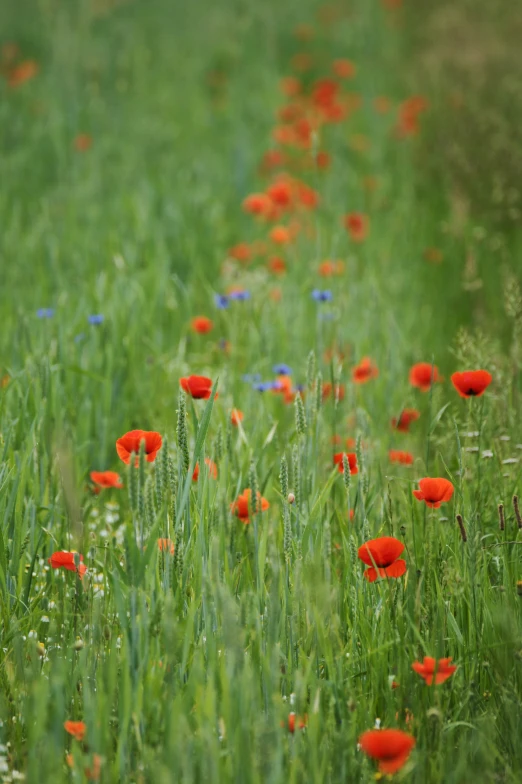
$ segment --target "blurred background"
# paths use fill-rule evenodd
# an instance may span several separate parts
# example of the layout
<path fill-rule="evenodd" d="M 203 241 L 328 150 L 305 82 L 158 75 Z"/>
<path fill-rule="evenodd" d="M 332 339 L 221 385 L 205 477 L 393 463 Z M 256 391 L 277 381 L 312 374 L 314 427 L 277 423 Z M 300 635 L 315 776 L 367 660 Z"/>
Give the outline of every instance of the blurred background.
<path fill-rule="evenodd" d="M 451 324 L 445 337 L 452 333 L 452 313 L 505 331 L 503 298 L 507 279 L 521 270 L 520 238 L 522 162 L 519 127 L 522 114 L 522 8 L 508 0 L 476 1 L 380 0 L 321 3 L 238 0 L 187 3 L 150 0 L 23 0 L 0 7 L 3 78 L 0 83 L 0 139 L 2 182 L 0 197 L 0 303 L 13 315 L 21 303 L 17 291 L 33 309 L 67 296 L 71 286 L 94 288 L 104 270 L 110 277 L 121 260 L 136 274 L 151 267 L 187 280 L 197 272 L 211 280 L 217 275 L 227 248 L 238 241 L 238 204 L 253 187 L 261 154 L 270 146 L 274 114 L 281 100 L 277 86 L 294 56 L 304 49 L 334 56 L 348 56 L 358 65 L 354 89 L 365 95 L 387 96 L 395 108 L 410 95 L 422 95 L 430 109 L 423 115 L 422 132 L 408 148 L 382 142 L 388 129 L 363 109 L 355 120 L 345 168 L 337 173 L 330 194 L 342 209 L 353 188 L 352 173 L 383 177 L 383 203 L 392 202 L 397 237 L 387 236 L 387 252 L 401 268 L 405 288 L 420 295 L 427 285 Z M 431 266 L 410 264 L 407 253 L 416 240 L 408 216 L 414 203 L 418 230 L 435 248 Z M 28 276 L 36 276 L 39 285 L 27 288 Z M 307 40 L 306 25 L 314 27 L 314 40 Z M 448 294 L 448 277 L 460 281 Z"/>

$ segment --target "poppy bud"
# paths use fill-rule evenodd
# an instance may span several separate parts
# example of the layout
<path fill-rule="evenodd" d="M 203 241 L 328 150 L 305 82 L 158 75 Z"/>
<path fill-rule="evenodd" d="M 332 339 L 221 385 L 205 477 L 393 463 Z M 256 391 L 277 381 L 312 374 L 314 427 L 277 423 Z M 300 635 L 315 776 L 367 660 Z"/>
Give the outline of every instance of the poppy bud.
<path fill-rule="evenodd" d="M 290 492 L 288 495 L 287 500 L 289 504 L 293 504 L 295 501 L 295 497 L 294 493 Z"/>
<path fill-rule="evenodd" d="M 82 639 L 81 638 L 77 638 L 74 644 L 74 649 L 75 651 L 79 651 L 83 649 L 84 645 L 84 643 Z"/>
<path fill-rule="evenodd" d="M 522 580 L 518 580 L 520 581 L 517 581 L 517 595 L 521 597 L 522 597 Z"/>

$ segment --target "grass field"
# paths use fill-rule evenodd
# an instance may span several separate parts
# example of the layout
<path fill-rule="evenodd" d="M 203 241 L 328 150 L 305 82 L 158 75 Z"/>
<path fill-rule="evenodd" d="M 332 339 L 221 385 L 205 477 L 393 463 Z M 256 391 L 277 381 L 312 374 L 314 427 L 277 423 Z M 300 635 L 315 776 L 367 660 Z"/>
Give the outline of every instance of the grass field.
<path fill-rule="evenodd" d="M 522 317 L 520 195 L 518 15 L 501 2 L 487 4 L 362 0 L 335 2 L 111 0 L 23 0 L 0 7 L 0 782 L 233 782 L 237 784 L 395 781 L 453 784 L 522 781 L 522 520 L 517 506 L 522 464 Z"/>

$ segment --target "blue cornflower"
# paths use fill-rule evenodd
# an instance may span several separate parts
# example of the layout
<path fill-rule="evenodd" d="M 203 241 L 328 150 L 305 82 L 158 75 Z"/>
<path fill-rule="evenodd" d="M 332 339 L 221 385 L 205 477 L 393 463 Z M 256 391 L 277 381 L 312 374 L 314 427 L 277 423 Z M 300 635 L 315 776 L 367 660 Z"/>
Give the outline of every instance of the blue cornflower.
<path fill-rule="evenodd" d="M 273 370 L 274 374 L 279 375 L 292 375 L 292 370 L 288 365 L 284 363 L 280 363 L 273 366 L 272 370 Z"/>
<path fill-rule="evenodd" d="M 278 381 L 267 381 L 263 382 L 253 383 L 253 387 L 256 391 L 263 392 L 268 391 L 279 388 Z"/>
<path fill-rule="evenodd" d="M 55 313 L 55 309 L 51 308 L 41 308 L 37 310 L 36 314 L 38 318 L 43 319 L 49 319 L 53 317 Z"/>
<path fill-rule="evenodd" d="M 227 309 L 229 305 L 229 300 L 227 296 L 219 294 L 215 294 L 214 299 L 215 305 L 220 309 Z"/>
<path fill-rule="evenodd" d="M 332 301 L 333 295 L 330 290 L 324 290 L 314 289 L 312 292 L 312 297 L 315 301 L 320 302 Z"/>
<path fill-rule="evenodd" d="M 94 325 L 99 325 L 103 323 L 104 319 L 104 318 L 103 314 L 93 314 L 88 316 L 88 320 L 89 324 Z"/>
<path fill-rule="evenodd" d="M 257 382 L 261 380 L 261 376 L 258 372 L 254 374 L 245 374 L 242 376 L 242 380 L 247 383 L 253 383 Z"/>
<path fill-rule="evenodd" d="M 251 293 L 247 290 L 236 290 L 238 291 L 233 291 L 228 295 L 229 299 L 239 301 L 245 301 L 250 299 Z"/>

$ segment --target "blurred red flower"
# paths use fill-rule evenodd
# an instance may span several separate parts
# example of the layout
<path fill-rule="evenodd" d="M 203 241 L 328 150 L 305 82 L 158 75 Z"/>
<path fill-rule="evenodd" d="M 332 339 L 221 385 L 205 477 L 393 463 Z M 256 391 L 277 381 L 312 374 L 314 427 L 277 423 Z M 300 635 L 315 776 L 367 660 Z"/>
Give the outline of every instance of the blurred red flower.
<path fill-rule="evenodd" d="M 432 685 L 434 680 L 437 685 L 441 684 L 448 680 L 457 669 L 457 666 L 451 664 L 451 657 L 437 660 L 431 657 L 425 656 L 423 662 L 413 662 L 412 669 L 422 677 L 428 685 Z"/>
<path fill-rule="evenodd" d="M 74 737 L 76 740 L 81 741 L 83 740 L 86 732 L 86 724 L 82 721 L 73 721 L 69 720 L 64 722 L 64 727 L 67 733 Z"/>
<path fill-rule="evenodd" d="M 412 736 L 397 729 L 374 729 L 363 733 L 359 738 L 359 743 L 365 754 L 379 762 L 379 771 L 386 775 L 392 775 L 404 766 L 415 744 L 415 740 Z"/>
<path fill-rule="evenodd" d="M 123 484 L 118 473 L 111 471 L 106 471 L 102 472 L 92 471 L 90 474 L 91 481 L 99 488 L 122 488 Z"/>
<path fill-rule="evenodd" d="M 418 388 L 423 392 L 427 392 L 430 388 L 432 383 L 442 381 L 442 378 L 440 377 L 438 367 L 427 362 L 421 362 L 413 365 L 410 370 L 409 379 L 411 385 Z"/>
<path fill-rule="evenodd" d="M 207 456 L 204 460 L 205 465 L 208 467 L 208 472 L 211 478 L 217 479 L 218 473 L 217 465 L 209 458 Z M 198 481 L 200 470 L 199 461 L 195 467 L 192 478 L 193 481 Z"/>
<path fill-rule="evenodd" d="M 356 72 L 356 68 L 355 64 L 351 61 L 347 59 L 336 59 L 332 64 L 332 69 L 336 76 L 343 79 L 349 79 L 354 77 Z"/>
<path fill-rule="evenodd" d="M 408 432 L 411 423 L 415 421 L 420 418 L 420 414 L 419 410 L 408 408 L 403 409 L 398 418 L 392 418 L 391 423 L 392 427 L 397 430 L 401 432 Z"/>
<path fill-rule="evenodd" d="M 55 551 L 48 560 L 48 561 L 53 569 L 63 568 L 69 571 L 77 572 L 81 579 L 88 569 L 83 563 L 83 556 L 73 551 L 70 552 L 66 551 Z M 78 556 L 79 560 L 79 564 L 75 564 L 75 556 Z"/>
<path fill-rule="evenodd" d="M 356 242 L 362 242 L 367 236 L 369 229 L 369 217 L 365 214 L 358 212 L 348 213 L 344 218 L 344 224 L 349 233 L 352 240 Z"/>
<path fill-rule="evenodd" d="M 245 489 L 231 505 L 231 512 L 235 515 L 245 524 L 250 523 L 250 507 L 251 489 Z M 258 513 L 264 512 L 270 505 L 268 501 L 258 492 L 255 512 Z"/>
<path fill-rule="evenodd" d="M 370 357 L 364 357 L 359 364 L 354 367 L 352 371 L 352 379 L 354 383 L 361 384 L 366 383 L 373 378 L 378 377 L 379 371 L 377 366 Z"/>
<path fill-rule="evenodd" d="M 158 550 L 168 552 L 173 556 L 175 551 L 175 546 L 173 541 L 169 538 L 158 538 L 157 540 Z"/>
<path fill-rule="evenodd" d="M 389 458 L 392 463 L 398 463 L 406 465 L 411 465 L 414 461 L 414 456 L 410 452 L 406 451 L 394 450 L 389 450 Z"/>
<path fill-rule="evenodd" d="M 205 316 L 196 316 L 191 321 L 191 327 L 193 331 L 199 334 L 206 334 L 210 332 L 213 328 L 213 321 L 209 318 Z"/>
<path fill-rule="evenodd" d="M 356 453 L 352 452 L 341 452 L 335 454 L 333 459 L 334 465 L 337 465 L 340 473 L 344 473 L 343 459 L 346 454 L 348 461 L 349 466 L 350 474 L 354 475 L 358 473 L 358 469 Z"/>
<path fill-rule="evenodd" d="M 116 450 L 119 457 L 125 464 L 129 464 L 132 452 L 138 455 L 140 449 L 140 445 L 143 440 L 145 446 L 145 455 L 147 462 L 154 462 L 158 452 L 162 444 L 162 437 L 158 432 L 154 431 L 132 430 L 125 434 L 116 441 Z M 136 458 L 136 464 L 138 464 L 138 458 Z"/>

